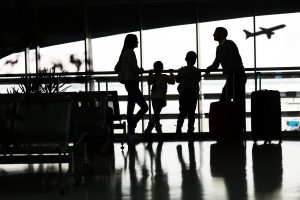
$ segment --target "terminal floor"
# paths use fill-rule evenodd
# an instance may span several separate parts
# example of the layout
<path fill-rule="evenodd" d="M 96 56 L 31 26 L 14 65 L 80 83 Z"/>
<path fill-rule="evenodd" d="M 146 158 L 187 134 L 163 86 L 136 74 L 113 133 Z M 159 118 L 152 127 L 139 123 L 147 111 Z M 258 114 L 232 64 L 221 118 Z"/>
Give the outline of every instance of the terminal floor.
<path fill-rule="evenodd" d="M 148 199 L 159 200 L 177 199 L 190 200 L 196 199 L 211 200 L 235 199 L 239 200 L 248 199 L 270 200 L 268 199 L 287 200 L 300 199 L 300 143 L 296 141 L 285 141 L 279 146 L 275 141 L 273 145 L 264 145 L 258 142 L 258 146 L 253 146 L 253 142 L 249 141 L 244 144 L 240 143 L 216 144 L 210 141 L 194 142 L 183 141 L 183 142 L 148 142 L 124 144 L 125 150 L 121 151 L 121 143 L 116 143 L 111 146 L 112 151 L 96 158 L 93 163 L 93 172 L 83 177 L 81 184 L 76 184 L 74 179 L 68 172 L 68 164 L 63 164 L 63 175 L 58 174 L 58 164 L 30 165 L 0 165 L 0 199 L 8 200 L 12 199 L 49 200 L 67 199 L 78 200 L 98 200 L 103 199 L 116 200 L 129 199 L 144 200 Z"/>

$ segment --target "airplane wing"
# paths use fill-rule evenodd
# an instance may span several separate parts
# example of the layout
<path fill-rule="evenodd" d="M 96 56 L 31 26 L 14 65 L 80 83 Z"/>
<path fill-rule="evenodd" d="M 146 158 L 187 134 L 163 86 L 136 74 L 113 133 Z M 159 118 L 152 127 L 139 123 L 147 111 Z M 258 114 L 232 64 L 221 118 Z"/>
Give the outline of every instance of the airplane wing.
<path fill-rule="evenodd" d="M 263 31 L 267 31 L 268 29 L 262 27 L 258 27 Z"/>
<path fill-rule="evenodd" d="M 266 32 L 267 38 L 270 39 L 271 39 L 271 36 L 275 33 L 273 32 Z"/>
<path fill-rule="evenodd" d="M 271 39 L 271 37 L 274 33 L 272 29 L 269 29 L 261 27 L 259 28 L 262 30 L 263 34 L 266 34 L 267 38 L 270 39 Z"/>

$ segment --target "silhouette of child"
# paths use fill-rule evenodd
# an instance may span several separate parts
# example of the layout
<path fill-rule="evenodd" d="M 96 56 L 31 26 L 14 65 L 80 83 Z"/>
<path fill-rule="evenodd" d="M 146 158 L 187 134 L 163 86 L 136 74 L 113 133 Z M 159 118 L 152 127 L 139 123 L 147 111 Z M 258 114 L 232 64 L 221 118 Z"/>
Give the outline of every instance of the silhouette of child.
<path fill-rule="evenodd" d="M 179 84 L 177 89 L 179 93 L 179 110 L 180 112 L 178 116 L 176 133 L 178 134 L 183 133 L 181 129 L 186 115 L 188 115 L 188 133 L 194 133 L 195 112 L 199 90 L 199 83 L 201 79 L 201 71 L 194 66 L 197 58 L 197 54 L 191 50 L 187 54 L 185 59 L 187 63 L 187 66 L 180 68 L 177 75 L 176 80 Z"/>
<path fill-rule="evenodd" d="M 166 106 L 166 101 L 167 85 L 170 84 L 175 84 L 175 78 L 173 74 L 172 70 L 170 70 L 170 75 L 162 74 L 163 67 L 163 63 L 160 61 L 156 61 L 154 64 L 154 70 L 155 74 L 153 76 L 153 70 L 150 71 L 148 83 L 153 86 L 152 87 L 151 93 L 152 105 L 154 113 L 148 124 L 148 125 L 145 131 L 146 134 L 150 134 L 153 128 L 155 127 L 157 132 L 158 133 L 162 133 L 162 128 L 161 130 L 162 125 L 160 123 L 160 115 L 162 108 Z"/>

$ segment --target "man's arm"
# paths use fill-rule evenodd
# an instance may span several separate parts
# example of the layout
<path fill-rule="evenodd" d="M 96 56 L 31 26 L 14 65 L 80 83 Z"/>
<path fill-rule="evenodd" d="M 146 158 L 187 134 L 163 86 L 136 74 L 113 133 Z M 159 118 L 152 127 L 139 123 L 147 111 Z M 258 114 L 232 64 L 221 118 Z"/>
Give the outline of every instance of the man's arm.
<path fill-rule="evenodd" d="M 216 56 L 214 61 L 211 66 L 207 67 L 206 72 L 206 74 L 209 74 L 211 70 L 212 71 L 218 69 L 218 68 L 220 64 L 220 57 L 219 59 L 220 55 L 219 57 L 218 51 L 216 51 Z"/>

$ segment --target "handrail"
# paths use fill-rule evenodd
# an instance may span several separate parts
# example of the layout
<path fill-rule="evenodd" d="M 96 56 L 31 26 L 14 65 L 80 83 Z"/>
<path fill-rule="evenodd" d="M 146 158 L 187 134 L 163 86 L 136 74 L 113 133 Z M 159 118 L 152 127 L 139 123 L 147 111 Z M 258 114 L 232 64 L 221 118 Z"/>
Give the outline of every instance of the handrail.
<path fill-rule="evenodd" d="M 92 72 L 70 72 L 50 73 L 43 73 L 43 75 L 66 76 L 83 76 L 102 75 L 117 75 L 117 73 L 113 71 L 94 71 Z M 261 72 L 272 71 L 300 71 L 300 66 L 296 66 L 294 67 L 274 67 L 254 68 L 245 68 L 245 72 L 252 72 L 257 71 Z M 17 74 L 0 74 L 0 78 L 3 77 L 11 77 L 30 76 L 34 76 L 41 75 L 38 73 L 19 73 Z M 145 70 L 144 69 L 143 74 L 146 74 L 150 73 L 151 70 Z M 169 73 L 171 70 L 169 69 L 167 70 L 163 70 L 163 73 Z M 213 72 L 222 72 L 222 69 L 216 69 L 218 70 L 214 70 Z M 179 72 L 177 68 L 176 70 L 172 70 L 175 73 Z M 200 69 L 200 71 L 204 73 L 205 71 L 205 69 Z"/>
<path fill-rule="evenodd" d="M 98 90 L 100 87 L 100 83 L 106 83 L 106 89 L 108 89 L 108 83 L 115 83 L 119 82 L 117 74 L 113 71 L 97 71 L 93 72 L 73 72 L 51 73 L 43 73 L 43 75 L 48 75 L 57 76 L 57 78 L 60 83 L 66 83 L 70 84 L 75 83 L 85 83 L 92 80 L 98 83 Z M 300 67 L 272 67 L 268 68 L 245 68 L 246 76 L 247 74 L 248 79 L 254 79 L 255 75 L 255 72 L 262 72 L 263 77 L 267 79 L 272 78 L 277 78 L 278 76 L 283 79 L 288 78 L 300 78 Z M 34 77 L 40 75 L 39 73 L 30 73 L 26 74 L 0 74 L 0 85 L 19 84 L 19 79 L 24 76 L 25 77 Z M 201 69 L 202 75 L 203 80 L 222 80 L 226 77 L 222 74 L 222 69 L 214 70 L 209 77 L 205 73 L 205 69 Z M 202 100 L 214 100 L 219 95 L 214 93 L 215 94 L 201 94 L 199 98 Z M 282 111 L 283 117 L 290 117 L 299 116 L 300 111 Z M 282 98 L 298 98 L 298 92 L 291 92 L 294 94 L 287 94 L 288 92 L 282 93 Z M 171 119 L 176 118 L 177 114 L 162 114 L 162 119 Z M 200 120 L 206 118 L 207 118 L 207 113 L 197 113 L 196 118 Z M 171 94 L 167 95 L 167 100 L 178 100 L 178 95 Z M 144 70 L 143 74 L 145 74 L 142 79 L 142 81 L 148 81 L 148 73 L 152 70 Z M 121 95 L 119 100 L 122 101 L 126 100 L 126 96 Z M 151 112 L 144 117 L 147 119 L 151 116 Z M 169 73 L 171 70 L 164 70 L 163 73 Z M 246 94 L 247 99 L 250 99 L 250 94 Z M 178 73 L 178 70 L 172 70 L 175 74 Z M 149 95 L 150 90 L 148 85 L 148 94 L 143 95 Z M 247 113 L 247 117 L 249 117 L 249 113 Z M 148 103 L 150 104 L 150 100 Z"/>

